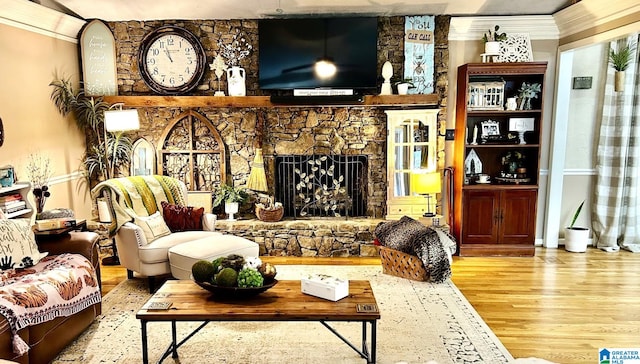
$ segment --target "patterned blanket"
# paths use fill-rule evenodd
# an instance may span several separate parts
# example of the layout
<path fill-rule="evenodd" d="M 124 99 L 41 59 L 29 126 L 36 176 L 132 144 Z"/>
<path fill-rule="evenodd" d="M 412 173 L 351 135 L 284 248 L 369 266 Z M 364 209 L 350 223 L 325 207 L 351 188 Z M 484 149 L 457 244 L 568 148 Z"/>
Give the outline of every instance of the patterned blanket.
<path fill-rule="evenodd" d="M 13 337 L 13 349 L 14 353 L 21 355 L 29 350 L 28 344 L 18 335 L 18 331 L 30 325 L 36 325 L 53 319 L 57 317 L 67 317 L 101 301 L 101 295 L 95 270 L 90 261 L 78 254 L 62 254 L 42 259 L 38 264 L 26 269 L 13 269 L 5 270 L 0 273 L 0 312 L 8 321 Z"/>
<path fill-rule="evenodd" d="M 92 195 L 94 199 L 106 196 L 109 201 L 111 216 L 114 217 L 115 222 L 110 228 L 110 233 L 114 234 L 123 224 L 133 220 L 130 210 L 138 216 L 149 216 L 157 211 L 161 211 L 160 204 L 161 201 L 167 201 L 172 204 L 186 205 L 185 197 L 182 192 L 181 182 L 174 178 L 166 176 L 154 175 L 150 176 L 134 176 L 110 179 L 100 183 L 93 188 Z"/>
<path fill-rule="evenodd" d="M 451 270 L 452 256 L 456 250 L 456 244 L 453 237 L 449 234 L 436 227 L 426 227 L 421 223 L 407 216 L 403 216 L 400 220 L 387 222 L 381 222 L 375 229 L 374 234 L 379 243 L 384 246 L 409 254 L 417 256 L 422 262 L 425 269 L 429 274 L 430 281 L 437 283 L 442 283 L 451 276 Z"/>

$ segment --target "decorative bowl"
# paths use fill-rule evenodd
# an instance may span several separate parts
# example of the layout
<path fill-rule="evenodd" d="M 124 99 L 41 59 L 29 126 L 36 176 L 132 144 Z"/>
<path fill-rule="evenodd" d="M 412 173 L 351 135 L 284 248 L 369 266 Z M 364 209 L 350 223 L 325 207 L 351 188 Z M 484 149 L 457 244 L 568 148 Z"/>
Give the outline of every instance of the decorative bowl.
<path fill-rule="evenodd" d="M 201 282 L 193 281 L 201 287 L 213 293 L 214 296 L 221 298 L 246 298 L 254 296 L 266 291 L 274 286 L 279 282 L 275 278 L 273 281 L 260 287 L 249 287 L 245 288 L 237 287 L 225 287 L 216 285 L 206 282 Z"/>

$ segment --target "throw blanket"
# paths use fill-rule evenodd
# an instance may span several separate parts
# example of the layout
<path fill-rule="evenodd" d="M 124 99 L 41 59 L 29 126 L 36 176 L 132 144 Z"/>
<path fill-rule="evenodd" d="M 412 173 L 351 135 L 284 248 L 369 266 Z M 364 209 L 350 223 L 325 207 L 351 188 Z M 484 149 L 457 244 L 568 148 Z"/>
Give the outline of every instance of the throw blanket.
<path fill-rule="evenodd" d="M 127 210 L 132 211 L 138 216 L 149 216 L 157 211 L 161 211 L 160 204 L 161 201 L 167 201 L 172 204 L 182 205 L 186 205 L 185 197 L 182 192 L 182 186 L 180 181 L 174 178 L 166 176 L 155 175 L 151 176 L 134 176 L 110 179 L 100 183 L 91 191 L 94 199 L 106 196 L 109 201 L 111 215 L 114 219 L 114 223 L 110 228 L 111 235 L 114 235 L 117 230 L 125 223 L 133 220 L 133 218 Z"/>
<path fill-rule="evenodd" d="M 376 228 L 374 232 L 376 238 L 381 245 L 404 252 L 408 254 L 415 255 L 421 260 L 425 269 L 429 274 L 429 279 L 433 282 L 439 283 L 443 282 L 451 276 L 451 271 L 452 255 L 456 250 L 456 244 L 453 237 L 449 234 L 436 227 L 426 227 L 421 223 L 407 216 L 403 216 L 400 220 L 380 223 Z"/>
<path fill-rule="evenodd" d="M 36 325 L 53 319 L 57 317 L 65 317 L 79 312 L 88 307 L 101 301 L 101 295 L 95 270 L 90 261 L 78 254 L 63 254 L 42 259 L 37 265 L 24 269 L 12 269 L 2 271 L 0 275 L 0 312 L 7 320 L 13 336 L 13 352 L 23 356 L 29 349 L 28 344 L 18 335 L 18 331 L 30 325 Z"/>

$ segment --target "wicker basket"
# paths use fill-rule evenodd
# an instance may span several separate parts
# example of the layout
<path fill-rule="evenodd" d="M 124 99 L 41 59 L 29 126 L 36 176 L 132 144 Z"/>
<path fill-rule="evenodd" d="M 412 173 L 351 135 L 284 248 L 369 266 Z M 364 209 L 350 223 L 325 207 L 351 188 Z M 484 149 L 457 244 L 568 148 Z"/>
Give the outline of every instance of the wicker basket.
<path fill-rule="evenodd" d="M 380 245 L 379 252 L 383 269 L 383 273 L 418 281 L 427 281 L 429 277 L 428 273 L 425 269 L 421 260 L 416 256 L 404 253 L 400 251 L 386 247 Z"/>
<path fill-rule="evenodd" d="M 265 222 L 276 222 L 281 220 L 283 216 L 284 212 L 283 206 L 279 208 L 272 210 L 267 210 L 257 205 L 256 204 L 255 212 L 258 219 Z"/>

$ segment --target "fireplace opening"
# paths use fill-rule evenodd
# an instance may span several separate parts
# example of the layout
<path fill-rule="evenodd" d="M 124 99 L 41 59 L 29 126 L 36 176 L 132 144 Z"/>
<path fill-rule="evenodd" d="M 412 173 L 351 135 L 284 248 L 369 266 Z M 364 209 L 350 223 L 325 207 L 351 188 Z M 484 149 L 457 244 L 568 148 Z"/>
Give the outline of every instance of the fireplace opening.
<path fill-rule="evenodd" d="M 355 217 L 366 216 L 367 196 L 367 172 L 368 164 L 367 156 L 361 155 L 356 156 L 336 155 L 287 155 L 275 157 L 276 181 L 275 188 L 276 200 L 283 204 L 285 216 L 297 218 L 324 217 Z"/>

